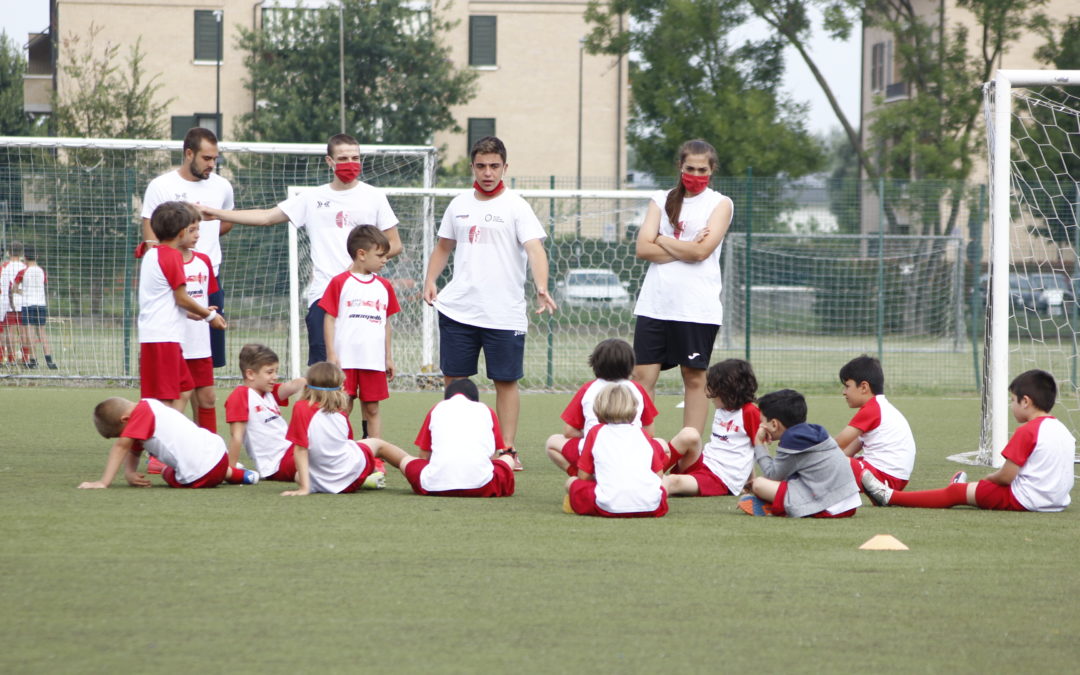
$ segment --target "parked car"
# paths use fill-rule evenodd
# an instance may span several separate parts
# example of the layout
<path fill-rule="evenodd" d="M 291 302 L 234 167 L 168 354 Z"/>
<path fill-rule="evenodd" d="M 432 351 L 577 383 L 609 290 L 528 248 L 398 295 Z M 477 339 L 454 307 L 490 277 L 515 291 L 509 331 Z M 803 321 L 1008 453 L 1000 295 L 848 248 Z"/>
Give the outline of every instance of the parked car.
<path fill-rule="evenodd" d="M 1053 315 L 1060 314 L 1067 308 L 1074 311 L 1077 306 L 1075 290 L 1065 275 L 1060 273 L 1048 273 L 1039 272 L 1027 274 L 1010 273 L 1009 278 L 1009 295 L 1011 310 L 1014 315 L 1026 310 Z M 980 284 L 984 298 L 989 292 L 989 275 L 985 274 L 980 277 Z"/>
<path fill-rule="evenodd" d="M 622 282 L 612 269 L 593 268 L 589 269 L 571 269 L 563 279 L 557 281 L 555 290 L 556 300 L 562 305 L 569 307 L 594 307 L 627 308 L 631 306 L 632 299 L 627 290 L 628 282 Z"/>

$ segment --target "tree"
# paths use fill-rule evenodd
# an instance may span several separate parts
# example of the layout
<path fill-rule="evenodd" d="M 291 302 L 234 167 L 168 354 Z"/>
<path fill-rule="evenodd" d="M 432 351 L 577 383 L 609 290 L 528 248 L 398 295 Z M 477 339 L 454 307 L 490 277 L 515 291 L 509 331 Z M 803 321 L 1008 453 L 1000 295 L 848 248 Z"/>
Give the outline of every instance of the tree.
<path fill-rule="evenodd" d="M 0 136 L 20 136 L 29 134 L 31 128 L 29 116 L 23 111 L 23 76 L 26 66 L 26 62 L 18 43 L 4 32 L 0 30 Z"/>
<path fill-rule="evenodd" d="M 434 132 L 447 129 L 459 131 L 449 108 L 468 102 L 474 95 L 475 72 L 454 68 L 439 35 L 451 27 L 434 9 L 419 11 L 405 0 L 388 0 L 375 3 L 362 0 L 342 0 L 344 25 L 346 130 L 366 142 L 413 144 L 429 142 Z M 298 9 L 272 9 L 262 30 L 242 30 L 238 45 L 246 52 L 244 61 L 249 77 L 244 84 L 256 100 L 256 110 L 240 117 L 237 133 L 240 138 L 279 142 L 306 142 L 341 132 L 339 93 L 339 11 Z"/>
<path fill-rule="evenodd" d="M 632 108 L 628 142 L 638 155 L 641 167 L 659 175 L 671 175 L 678 146 L 689 138 L 705 138 L 716 147 L 720 157 L 718 175 L 740 175 L 750 167 L 760 176 L 801 176 L 818 168 L 823 162 L 823 148 L 804 128 L 805 107 L 787 100 L 778 89 L 783 70 L 781 40 L 741 41 L 734 37 L 749 18 L 742 0 L 613 0 L 605 5 L 593 0 L 585 16 L 592 26 L 586 45 L 590 53 L 630 54 Z M 630 29 L 623 28 L 627 14 L 631 18 Z"/>

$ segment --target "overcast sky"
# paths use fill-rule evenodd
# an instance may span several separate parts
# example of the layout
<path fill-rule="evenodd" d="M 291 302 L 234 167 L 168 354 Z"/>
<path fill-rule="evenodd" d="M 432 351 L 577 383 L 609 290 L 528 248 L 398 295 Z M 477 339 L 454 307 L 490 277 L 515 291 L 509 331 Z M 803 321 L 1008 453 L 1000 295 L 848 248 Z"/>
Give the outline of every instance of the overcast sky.
<path fill-rule="evenodd" d="M 812 41 L 810 50 L 818 65 L 834 88 L 834 93 L 852 124 L 858 126 L 860 70 L 860 48 L 858 32 L 849 41 L 842 43 L 829 40 L 819 31 L 818 38 Z M 796 100 L 810 103 L 808 126 L 811 132 L 821 134 L 840 127 L 826 99 L 797 53 L 789 48 L 786 54 L 785 90 Z M 48 0 L 0 0 L 0 28 L 24 46 L 28 33 L 44 30 L 48 25 Z"/>

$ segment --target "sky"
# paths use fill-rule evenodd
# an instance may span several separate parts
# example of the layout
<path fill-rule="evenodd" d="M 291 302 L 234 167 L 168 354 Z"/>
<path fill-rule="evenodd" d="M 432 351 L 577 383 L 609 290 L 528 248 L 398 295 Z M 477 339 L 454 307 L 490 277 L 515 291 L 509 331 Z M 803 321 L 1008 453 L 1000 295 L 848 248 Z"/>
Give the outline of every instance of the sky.
<path fill-rule="evenodd" d="M 831 85 L 845 113 L 854 125 L 858 126 L 860 71 L 860 39 L 857 31 L 848 42 L 832 41 L 819 31 L 810 44 L 810 51 Z M 825 134 L 840 125 L 826 99 L 799 56 L 792 48 L 786 51 L 786 70 L 784 78 L 784 89 L 794 100 L 809 103 L 808 130 L 816 134 Z M 27 33 L 40 31 L 48 27 L 48 0 L 0 0 L 0 28 L 25 46 Z M 755 32 L 764 35 L 764 26 L 751 26 L 746 34 L 756 37 Z"/>

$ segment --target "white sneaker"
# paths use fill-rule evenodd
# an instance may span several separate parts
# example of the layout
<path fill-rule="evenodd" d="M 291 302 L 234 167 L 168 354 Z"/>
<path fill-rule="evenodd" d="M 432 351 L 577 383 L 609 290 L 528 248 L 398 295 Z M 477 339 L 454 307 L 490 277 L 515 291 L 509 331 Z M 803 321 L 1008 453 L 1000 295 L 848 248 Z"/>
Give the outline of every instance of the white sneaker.
<path fill-rule="evenodd" d="M 957 483 L 968 483 L 968 476 L 965 471 L 962 470 L 955 473 L 950 479 L 950 483 L 954 484 Z"/>
<path fill-rule="evenodd" d="M 880 506 L 887 506 L 890 502 L 893 490 L 887 486 L 873 475 L 869 470 L 863 470 L 860 481 L 866 494 L 875 505 Z"/>
<path fill-rule="evenodd" d="M 380 490 L 386 488 L 386 483 L 385 474 L 382 472 L 375 471 L 368 476 L 362 485 L 363 488 Z"/>

